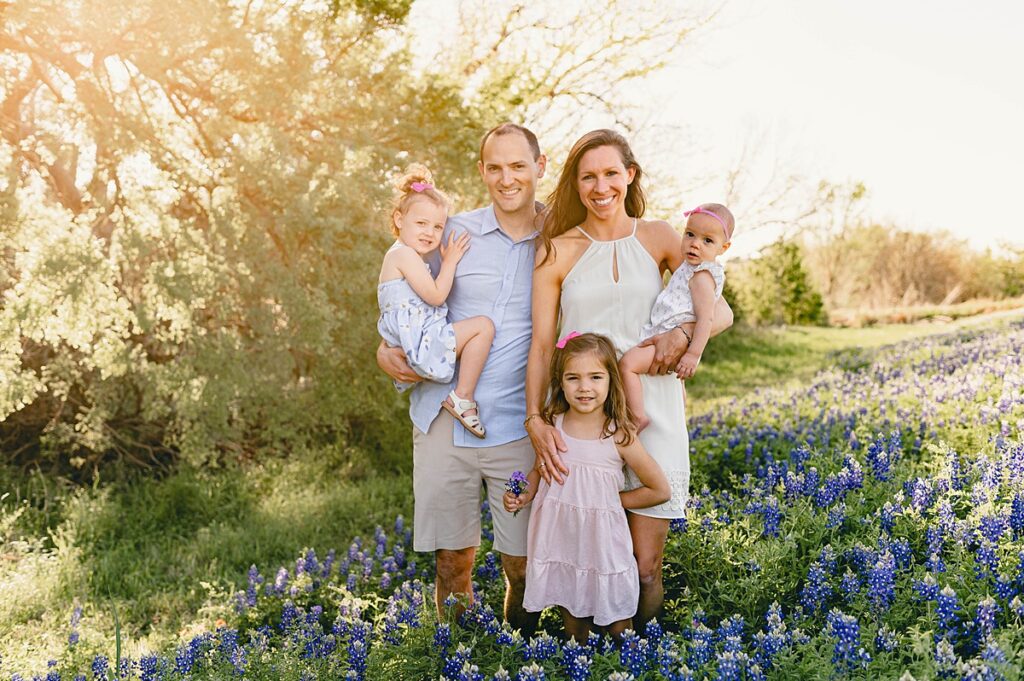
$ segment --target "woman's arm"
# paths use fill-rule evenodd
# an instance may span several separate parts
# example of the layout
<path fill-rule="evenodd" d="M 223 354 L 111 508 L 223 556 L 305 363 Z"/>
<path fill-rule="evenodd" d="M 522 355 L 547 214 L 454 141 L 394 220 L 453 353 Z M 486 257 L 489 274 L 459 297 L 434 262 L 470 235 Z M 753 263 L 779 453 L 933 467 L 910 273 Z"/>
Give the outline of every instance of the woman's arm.
<path fill-rule="evenodd" d="M 696 321 L 691 341 L 687 350 L 681 358 L 676 370 L 680 378 L 689 378 L 693 376 L 711 334 L 713 320 L 715 300 L 715 283 L 711 274 L 706 271 L 701 271 L 694 274 L 689 283 Z"/>
<path fill-rule="evenodd" d="M 644 486 L 632 490 L 620 492 L 620 499 L 624 508 L 628 509 L 639 508 L 645 508 L 666 502 L 671 498 L 671 490 L 666 476 L 661 467 L 646 451 L 638 438 L 634 437 L 633 441 L 628 445 L 616 444 L 620 456 L 630 467 Z"/>
<path fill-rule="evenodd" d="M 532 336 L 527 365 L 526 382 L 526 429 L 539 461 L 538 466 L 545 480 L 550 483 L 552 476 L 560 485 L 567 470 L 558 453 L 567 449 L 556 428 L 544 422 L 539 415 L 545 399 L 548 385 L 548 369 L 555 342 L 557 319 L 561 290 L 561 277 L 556 266 L 557 254 L 552 252 L 552 258 L 542 264 L 547 250 L 539 244 L 536 255 L 536 264 L 532 284 Z"/>

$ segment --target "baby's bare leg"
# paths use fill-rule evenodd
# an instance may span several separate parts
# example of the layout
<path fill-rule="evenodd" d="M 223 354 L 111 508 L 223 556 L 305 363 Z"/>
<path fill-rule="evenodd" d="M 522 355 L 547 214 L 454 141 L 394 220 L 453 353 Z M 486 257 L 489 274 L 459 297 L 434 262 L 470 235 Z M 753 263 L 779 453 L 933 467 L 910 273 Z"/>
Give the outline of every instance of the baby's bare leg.
<path fill-rule="evenodd" d="M 635 346 L 626 352 L 620 360 L 619 364 L 626 396 L 627 405 L 632 413 L 638 432 L 646 428 L 650 421 L 646 414 L 643 401 L 643 389 L 640 376 L 649 372 L 655 353 L 655 348 L 651 346 Z"/>

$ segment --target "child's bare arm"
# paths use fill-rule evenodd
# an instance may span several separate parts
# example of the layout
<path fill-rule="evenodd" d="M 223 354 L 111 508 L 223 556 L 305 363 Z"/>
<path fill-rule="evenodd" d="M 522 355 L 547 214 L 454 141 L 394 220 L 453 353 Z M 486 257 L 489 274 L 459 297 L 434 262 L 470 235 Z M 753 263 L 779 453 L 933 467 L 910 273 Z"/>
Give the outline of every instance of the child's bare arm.
<path fill-rule="evenodd" d="M 620 499 L 624 508 L 628 509 L 637 508 L 645 508 L 666 502 L 671 498 L 671 490 L 666 476 L 660 465 L 647 453 L 638 438 L 634 437 L 633 441 L 627 445 L 616 444 L 620 456 L 630 467 L 644 486 L 632 490 L 620 492 Z"/>
<path fill-rule="evenodd" d="M 677 368 L 677 373 L 680 378 L 689 378 L 693 376 L 711 334 L 714 317 L 715 303 L 715 283 L 711 274 L 706 271 L 701 271 L 694 274 L 689 283 L 695 314 L 697 319 L 694 329 L 692 339 Z"/>
<path fill-rule="evenodd" d="M 540 480 L 540 475 L 537 468 L 532 468 L 527 476 L 528 487 L 523 493 L 517 496 L 510 492 L 506 491 L 503 497 L 503 504 L 506 511 L 511 512 L 517 512 L 530 503 L 536 495 Z"/>
<path fill-rule="evenodd" d="M 469 235 L 464 233 L 456 237 L 453 233 L 449 237 L 447 247 L 442 246 L 442 257 L 440 271 L 435 279 L 424 265 L 421 257 L 413 249 L 406 247 L 396 251 L 396 265 L 415 293 L 428 304 L 438 306 L 445 302 L 453 284 L 457 265 L 469 246 Z"/>

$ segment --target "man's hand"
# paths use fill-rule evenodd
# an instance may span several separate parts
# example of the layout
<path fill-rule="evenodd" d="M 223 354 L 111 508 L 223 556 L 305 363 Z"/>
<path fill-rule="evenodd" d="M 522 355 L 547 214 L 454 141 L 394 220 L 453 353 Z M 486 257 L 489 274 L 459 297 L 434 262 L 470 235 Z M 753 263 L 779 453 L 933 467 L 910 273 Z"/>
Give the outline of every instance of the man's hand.
<path fill-rule="evenodd" d="M 379 345 L 376 355 L 377 363 L 380 369 L 393 379 L 406 383 L 416 383 L 424 380 L 408 365 L 406 355 L 401 347 L 391 347 L 382 341 Z"/>
<path fill-rule="evenodd" d="M 655 357 L 647 374 L 651 375 L 663 375 L 675 370 L 687 348 L 689 344 L 686 336 L 681 329 L 675 328 L 670 331 L 655 335 L 639 343 L 640 347 L 653 345 L 655 349 Z"/>
<path fill-rule="evenodd" d="M 540 418 L 530 418 L 525 426 L 538 460 L 537 467 L 544 480 L 550 484 L 553 478 L 558 484 L 564 484 L 564 478 L 569 472 L 559 453 L 568 450 L 556 427 L 547 424 Z"/>

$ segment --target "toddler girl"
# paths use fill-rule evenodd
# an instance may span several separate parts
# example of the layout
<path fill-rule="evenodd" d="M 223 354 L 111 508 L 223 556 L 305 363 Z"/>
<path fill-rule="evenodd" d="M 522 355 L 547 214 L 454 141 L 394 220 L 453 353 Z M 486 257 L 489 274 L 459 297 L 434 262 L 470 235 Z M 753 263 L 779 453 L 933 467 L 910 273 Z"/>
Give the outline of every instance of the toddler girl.
<path fill-rule="evenodd" d="M 527 489 L 519 496 L 507 491 L 503 500 L 507 511 L 516 512 L 534 499 L 528 529 L 526 582 L 523 608 L 535 612 L 556 604 L 560 608 L 567 636 L 585 642 L 593 625 L 603 627 L 617 639 L 631 624 L 639 599 L 639 577 L 624 508 L 645 508 L 667 501 L 671 495 L 669 484 L 659 465 L 648 455 L 636 437 L 625 400 L 614 348 L 608 337 L 571 332 L 557 343 L 551 362 L 549 396 L 540 417 L 560 430 L 568 449 L 561 455 L 569 471 L 563 485 L 541 482 L 538 468 L 529 472 Z M 630 466 L 644 486 L 620 493 L 624 483 L 623 461 Z"/>
<path fill-rule="evenodd" d="M 683 214 L 688 218 L 682 244 L 683 262 L 673 274 L 668 284 L 656 299 L 651 311 L 651 321 L 641 330 L 641 337 L 646 339 L 689 322 L 697 322 L 686 351 L 675 368 L 680 379 L 692 378 L 710 336 L 714 306 L 717 299 L 721 297 L 725 279 L 724 269 L 715 259 L 729 248 L 734 228 L 734 217 L 724 205 L 707 203 Z M 643 405 L 643 389 L 639 376 L 649 371 L 655 355 L 655 348 L 649 345 L 633 347 L 622 356 L 620 363 L 628 403 L 639 432 L 650 423 Z"/>
<path fill-rule="evenodd" d="M 474 392 L 494 337 L 494 325 L 487 317 L 479 316 L 452 323 L 448 323 L 446 300 L 452 287 L 457 265 L 469 247 L 469 235 L 450 236 L 447 245 L 442 245 L 441 240 L 450 205 L 448 197 L 432 185 L 430 171 L 422 165 L 412 165 L 398 181 L 391 219 L 391 230 L 399 238 L 385 255 L 381 268 L 377 293 L 380 312 L 378 331 L 388 346 L 399 346 L 404 350 L 409 366 L 424 379 L 445 383 L 452 380 L 457 358 L 460 362 L 457 384 L 442 405 L 474 435 L 480 438 L 485 437 L 485 429 L 479 417 Z M 425 259 L 440 246 L 441 266 L 435 280 Z M 402 391 L 411 385 L 396 383 Z"/>

